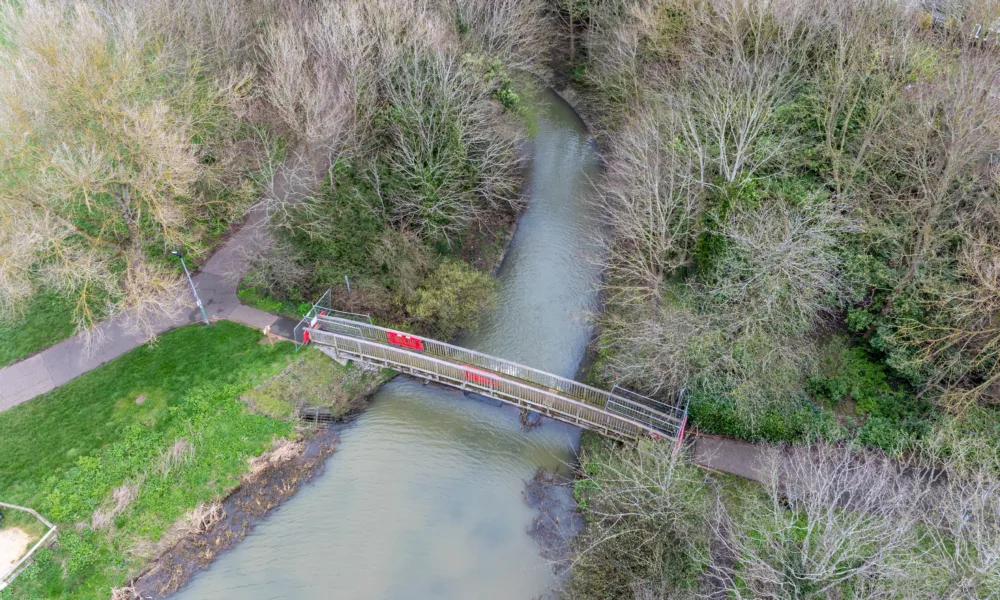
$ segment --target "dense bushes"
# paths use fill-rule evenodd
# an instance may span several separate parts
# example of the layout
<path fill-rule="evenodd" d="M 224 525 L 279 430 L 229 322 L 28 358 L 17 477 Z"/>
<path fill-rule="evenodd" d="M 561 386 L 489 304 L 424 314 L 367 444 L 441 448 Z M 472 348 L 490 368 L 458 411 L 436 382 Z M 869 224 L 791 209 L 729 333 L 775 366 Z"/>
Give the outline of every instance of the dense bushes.
<path fill-rule="evenodd" d="M 519 206 L 516 142 L 521 134 L 521 97 L 516 72 L 537 68 L 553 40 L 546 33 L 548 9 L 543 0 L 369 2 L 279 3 L 268 0 L 155 0 L 93 0 L 72 5 L 46 0 L 7 4 L 0 13 L 0 172 L 0 318 L 12 323 L 41 291 L 49 290 L 71 299 L 76 326 L 84 331 L 107 315 L 124 312 L 148 331 L 153 318 L 176 310 L 186 290 L 168 251 L 182 245 L 195 263 L 258 199 L 286 238 L 278 241 L 280 258 L 295 265 L 286 276 L 273 257 L 263 262 L 252 287 L 297 302 L 346 275 L 372 275 L 372 248 L 393 232 L 420 236 L 421 243 L 445 249 L 471 229 Z M 305 268 L 321 271 L 320 281 L 308 289 L 300 273 Z M 279 169 L 276 148 L 296 148 Z M 295 208 L 305 194 L 310 207 Z"/>
<path fill-rule="evenodd" d="M 448 336 L 456 330 L 446 319 L 459 318 L 461 329 L 472 326 L 486 296 L 467 299 L 470 282 L 483 286 L 487 279 L 459 271 L 449 258 L 480 229 L 489 229 L 509 218 L 521 206 L 518 140 L 526 135 L 517 70 L 537 67 L 549 44 L 544 35 L 546 5 L 532 0 L 468 1 L 453 3 L 348 2 L 320 7 L 294 4 L 272 24 L 266 50 L 267 94 L 288 127 L 304 145 L 307 156 L 299 165 L 324 179 L 317 192 L 292 205 L 277 200 L 268 207 L 276 239 L 273 255 L 261 256 L 245 285 L 294 302 L 310 299 L 350 277 L 353 293 L 337 297 L 338 306 L 372 314 L 385 321 L 421 327 L 425 331 Z M 280 265 L 293 262 L 290 272 Z"/>
<path fill-rule="evenodd" d="M 692 593 L 697 590 L 697 578 L 706 566 L 709 556 L 707 522 L 711 511 L 710 496 L 703 473 L 687 461 L 675 461 L 671 456 L 672 448 L 667 444 L 652 444 L 629 450 L 614 448 L 607 442 L 591 443 L 580 455 L 586 477 L 577 482 L 575 492 L 588 523 L 584 532 L 573 542 L 577 552 L 573 574 L 564 592 L 571 598 L 659 598 L 664 590 Z"/>
<path fill-rule="evenodd" d="M 931 405 L 956 411 L 974 403 L 993 404 L 1000 374 L 996 345 L 995 233 L 999 226 L 992 155 L 1000 145 L 1000 103 L 993 74 L 1000 66 L 1000 54 L 970 37 L 977 23 L 994 23 L 1000 8 L 991 2 L 957 3 L 940 24 L 898 3 L 880 0 L 745 2 L 704 2 L 697 0 L 611 0 L 586 3 L 583 79 L 608 126 L 609 156 L 603 196 L 609 219 L 604 352 L 598 374 L 652 392 L 687 385 L 695 392 L 694 414 L 706 427 L 753 438 L 798 437 L 817 427 L 811 417 L 852 399 L 857 415 L 838 415 L 847 431 L 860 427 L 863 440 L 883 448 L 905 446 L 926 433 L 933 421 Z M 848 336 L 848 363 L 869 364 L 872 371 L 829 376 L 823 363 L 829 339 Z M 846 390 L 839 388 L 845 377 L 859 379 Z"/>
<path fill-rule="evenodd" d="M 472 329 L 477 324 L 482 314 L 489 308 L 494 298 L 494 284 L 488 275 L 473 270 L 460 261 L 446 260 L 441 263 L 429 276 L 413 296 L 412 302 L 407 308 L 412 317 L 442 339 L 450 339 L 459 331 Z"/>
<path fill-rule="evenodd" d="M 996 515 L 997 453 L 997 249 L 996 151 L 1000 144 L 999 52 L 974 35 L 977 24 L 996 23 L 1000 6 L 992 1 L 949 2 L 943 19 L 888 0 L 723 0 L 602 0 L 586 2 L 584 52 L 575 72 L 608 128 L 608 166 L 602 196 L 608 219 L 605 305 L 597 377 L 669 396 L 686 385 L 694 427 L 758 441 L 797 443 L 767 451 L 760 486 L 707 477 L 715 510 L 664 488 L 664 456 L 623 454 L 639 474 L 623 484 L 616 455 L 586 459 L 582 496 L 600 495 L 578 551 L 571 587 L 577 597 L 606 579 L 617 584 L 593 597 L 877 598 L 992 597 L 997 573 L 993 549 L 1000 536 Z M 676 558 L 655 543 L 680 531 L 678 515 L 688 515 L 687 531 L 701 533 L 703 544 Z M 648 508 L 622 508 L 651 492 L 671 504 L 651 528 L 626 528 Z M 609 522 L 623 524 L 619 537 L 607 535 Z"/>

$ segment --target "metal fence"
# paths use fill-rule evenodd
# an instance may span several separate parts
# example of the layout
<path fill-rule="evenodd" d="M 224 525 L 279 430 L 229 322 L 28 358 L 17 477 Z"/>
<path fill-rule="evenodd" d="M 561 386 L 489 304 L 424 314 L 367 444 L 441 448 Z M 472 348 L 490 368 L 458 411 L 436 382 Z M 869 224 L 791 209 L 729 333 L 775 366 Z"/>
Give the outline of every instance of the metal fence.
<path fill-rule="evenodd" d="M 329 308 L 332 297 L 332 289 L 328 289 L 319 300 L 311 308 L 295 327 L 293 334 L 293 338 L 297 345 L 301 345 L 306 342 L 303 335 L 304 330 L 309 327 L 314 326 L 319 318 L 329 315 L 345 321 L 351 321 L 362 322 L 372 325 L 372 320 L 369 314 L 350 313 Z"/>
<path fill-rule="evenodd" d="M 679 440 L 687 412 L 680 404 L 670 405 L 616 386 L 609 392 L 572 380 L 513 362 L 442 342 L 373 325 L 367 315 L 341 316 L 345 314 L 322 306 L 323 301 L 329 299 L 326 294 L 296 329 L 295 342 L 302 343 L 313 341 L 324 343 L 332 339 L 352 338 L 393 347 L 405 346 L 399 350 L 415 356 L 433 357 L 483 370 L 503 377 L 516 380 L 573 402 L 579 402 L 637 424 L 657 435 Z M 325 337 L 322 333 L 336 334 L 335 338 Z"/>

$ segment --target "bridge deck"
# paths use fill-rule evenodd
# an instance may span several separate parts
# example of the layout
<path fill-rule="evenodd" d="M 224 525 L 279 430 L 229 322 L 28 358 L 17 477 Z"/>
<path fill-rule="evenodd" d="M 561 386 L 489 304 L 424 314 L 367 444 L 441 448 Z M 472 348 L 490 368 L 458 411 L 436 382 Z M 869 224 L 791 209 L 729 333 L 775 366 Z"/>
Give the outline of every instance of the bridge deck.
<path fill-rule="evenodd" d="M 311 342 L 330 347 L 338 356 L 390 367 L 413 375 L 484 395 L 622 440 L 633 441 L 642 437 L 666 438 L 681 442 L 686 420 L 686 408 L 660 402 L 616 387 L 610 392 L 509 361 L 433 340 L 371 325 L 370 321 L 316 306 L 296 330 L 296 342 Z"/>

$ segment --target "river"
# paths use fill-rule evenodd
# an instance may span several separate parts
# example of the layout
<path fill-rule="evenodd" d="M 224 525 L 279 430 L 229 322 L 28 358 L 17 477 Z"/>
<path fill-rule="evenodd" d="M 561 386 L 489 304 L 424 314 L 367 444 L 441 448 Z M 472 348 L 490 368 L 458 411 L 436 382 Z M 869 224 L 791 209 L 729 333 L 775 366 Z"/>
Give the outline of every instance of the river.
<path fill-rule="evenodd" d="M 325 473 L 308 485 L 174 597 L 180 600 L 228 598 L 255 600 L 282 598 L 329 599 L 479 599 L 526 600 L 544 595 L 559 582 L 551 564 L 542 559 L 540 546 L 526 533 L 537 514 L 521 497 L 526 483 L 540 467 L 555 469 L 570 463 L 580 430 L 551 420 L 530 431 L 523 428 L 516 408 L 399 376 L 381 388 L 368 409 L 343 430 L 337 452 L 328 460 Z M 594 251 L 595 219 L 590 181 L 598 166 L 596 152 L 582 122 L 566 104 L 550 92 L 541 94 L 537 104 L 537 131 L 527 189 L 529 202 L 499 273 L 500 296 L 496 309 L 484 318 L 483 326 L 460 344 L 571 378 L 582 360 L 591 329 L 584 316 L 595 309 L 598 270 L 588 256 Z"/>

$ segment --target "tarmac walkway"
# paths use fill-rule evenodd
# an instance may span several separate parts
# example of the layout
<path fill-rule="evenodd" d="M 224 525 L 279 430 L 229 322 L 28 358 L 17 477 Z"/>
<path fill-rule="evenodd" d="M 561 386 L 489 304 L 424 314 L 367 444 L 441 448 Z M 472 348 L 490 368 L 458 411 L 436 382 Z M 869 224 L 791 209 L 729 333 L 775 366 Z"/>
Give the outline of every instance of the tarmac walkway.
<path fill-rule="evenodd" d="M 150 335 L 133 332 L 127 327 L 124 316 L 97 325 L 100 341 L 88 349 L 83 337 L 74 336 L 49 347 L 22 361 L 0 369 L 0 410 L 1 412 L 51 390 L 149 341 Z M 229 245 L 240 241 L 237 233 L 193 278 L 210 320 L 226 319 L 260 329 L 270 326 L 272 333 L 291 339 L 297 321 L 266 312 L 241 304 L 237 295 L 238 277 L 235 281 L 218 267 L 224 263 L 215 259 L 230 250 Z M 157 335 L 174 328 L 203 320 L 192 299 L 192 307 L 174 319 L 165 318 L 154 324 L 154 330 Z"/>

